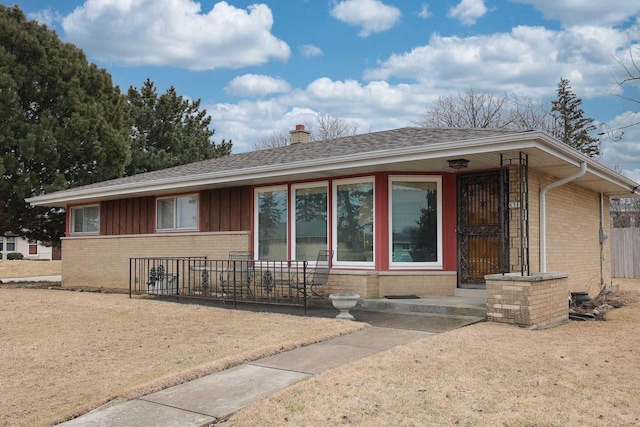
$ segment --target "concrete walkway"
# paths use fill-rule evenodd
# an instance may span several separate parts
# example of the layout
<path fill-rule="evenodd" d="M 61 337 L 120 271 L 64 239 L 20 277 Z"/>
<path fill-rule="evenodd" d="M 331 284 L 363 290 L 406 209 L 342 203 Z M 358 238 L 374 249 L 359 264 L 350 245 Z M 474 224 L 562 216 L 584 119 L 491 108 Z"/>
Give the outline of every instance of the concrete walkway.
<path fill-rule="evenodd" d="M 133 426 L 140 427 L 161 425 L 166 426 L 204 426 L 226 417 L 243 408 L 295 383 L 302 381 L 320 373 L 391 348 L 409 343 L 476 322 L 481 319 L 467 316 L 434 316 L 380 313 L 361 311 L 352 311 L 358 319 L 374 325 L 369 328 L 350 334 L 262 359 L 157 392 L 138 399 L 103 407 L 60 425 L 65 426 L 93 426 L 108 427 Z M 386 327 L 390 324 L 396 327 Z"/>

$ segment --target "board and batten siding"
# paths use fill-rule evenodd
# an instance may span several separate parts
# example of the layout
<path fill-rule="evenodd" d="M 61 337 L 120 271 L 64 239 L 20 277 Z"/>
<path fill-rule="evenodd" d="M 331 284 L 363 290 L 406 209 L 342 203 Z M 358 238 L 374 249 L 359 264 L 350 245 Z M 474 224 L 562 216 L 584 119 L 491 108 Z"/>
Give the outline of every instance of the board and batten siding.
<path fill-rule="evenodd" d="M 199 192 L 199 232 L 249 231 L 251 227 L 252 194 L 250 186 L 205 190 Z M 141 197 L 104 201 L 100 203 L 100 235 L 124 235 L 153 234 L 155 230 L 155 196 Z"/>
<path fill-rule="evenodd" d="M 205 190 L 200 193 L 200 231 L 207 232 L 232 231 L 247 231 L 251 230 L 252 198 L 251 186 L 242 186 L 217 189 Z"/>
<path fill-rule="evenodd" d="M 100 203 L 100 235 L 118 235 L 151 234 L 155 232 L 155 199 L 153 196 L 104 201 Z"/>

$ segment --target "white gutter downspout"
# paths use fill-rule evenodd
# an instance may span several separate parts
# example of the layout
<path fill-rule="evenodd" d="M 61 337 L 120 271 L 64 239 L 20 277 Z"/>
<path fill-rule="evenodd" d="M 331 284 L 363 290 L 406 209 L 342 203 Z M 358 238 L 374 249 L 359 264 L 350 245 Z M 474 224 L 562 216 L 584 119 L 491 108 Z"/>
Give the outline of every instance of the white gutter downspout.
<path fill-rule="evenodd" d="M 546 192 L 550 189 L 560 186 L 573 181 L 583 176 L 587 170 L 587 162 L 581 162 L 579 172 L 573 175 L 547 185 L 540 190 L 540 273 L 546 273 Z"/>
<path fill-rule="evenodd" d="M 600 228 L 599 232 L 600 254 L 600 289 L 603 290 L 605 286 L 604 277 L 604 261 L 605 257 L 604 250 L 604 244 L 607 237 L 604 227 L 604 195 L 601 191 L 600 196 L 600 222 L 599 226 Z"/>

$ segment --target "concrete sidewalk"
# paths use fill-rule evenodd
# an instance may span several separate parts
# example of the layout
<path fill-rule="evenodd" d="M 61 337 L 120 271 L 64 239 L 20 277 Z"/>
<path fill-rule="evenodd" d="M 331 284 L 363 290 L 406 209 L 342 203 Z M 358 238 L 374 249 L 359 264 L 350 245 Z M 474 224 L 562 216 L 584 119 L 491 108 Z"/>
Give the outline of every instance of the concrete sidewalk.
<path fill-rule="evenodd" d="M 100 408 L 60 425 L 65 426 L 93 426 L 108 427 L 133 426 L 140 427 L 161 425 L 166 426 L 203 426 L 217 421 L 288 386 L 334 368 L 394 347 L 406 344 L 479 321 L 481 319 L 464 316 L 433 316 L 379 313 L 363 311 L 352 311 L 359 320 L 367 322 L 374 326 L 351 334 L 265 358 L 173 387 L 133 400 Z"/>

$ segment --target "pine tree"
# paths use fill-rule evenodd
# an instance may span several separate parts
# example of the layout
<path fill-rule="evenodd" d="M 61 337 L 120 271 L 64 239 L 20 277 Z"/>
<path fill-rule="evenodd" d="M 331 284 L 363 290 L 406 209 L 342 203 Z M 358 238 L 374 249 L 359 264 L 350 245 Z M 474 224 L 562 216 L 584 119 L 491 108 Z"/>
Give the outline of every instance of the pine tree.
<path fill-rule="evenodd" d="M 131 151 L 131 162 L 126 168 L 125 175 L 132 175 L 226 155 L 230 154 L 232 143 L 224 140 L 217 145 L 213 140 L 214 130 L 210 129 L 211 118 L 204 109 L 200 110 L 200 100 L 191 101 L 178 95 L 174 87 L 170 87 L 165 93 L 159 96 L 153 82 L 147 79 L 139 91 L 134 87 L 130 87 L 126 96 L 132 120 Z"/>
<path fill-rule="evenodd" d="M 566 144 L 591 157 L 596 157 L 600 155 L 599 140 L 589 134 L 597 129 L 593 119 L 584 117 L 584 112 L 581 107 L 582 100 L 573 93 L 568 79 L 561 78 L 557 88 L 558 98 L 556 101 L 552 101 L 552 112 L 556 123 L 554 136 Z"/>
<path fill-rule="evenodd" d="M 56 243 L 64 233 L 65 217 L 64 209 L 29 206 L 25 199 L 30 197 L 122 176 L 125 164 L 129 161 L 129 129 L 123 97 L 107 72 L 88 62 L 83 52 L 72 44 L 63 43 L 55 32 L 36 22 L 28 20 L 18 6 L 8 7 L 0 5 L 0 118 L 0 234 L 11 231 L 42 241 Z"/>

